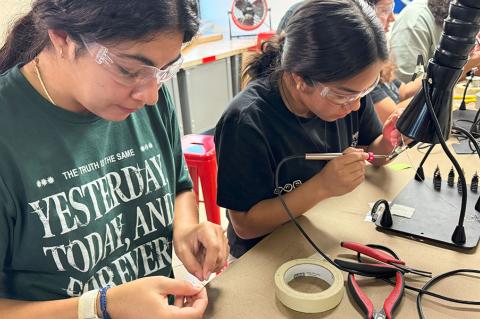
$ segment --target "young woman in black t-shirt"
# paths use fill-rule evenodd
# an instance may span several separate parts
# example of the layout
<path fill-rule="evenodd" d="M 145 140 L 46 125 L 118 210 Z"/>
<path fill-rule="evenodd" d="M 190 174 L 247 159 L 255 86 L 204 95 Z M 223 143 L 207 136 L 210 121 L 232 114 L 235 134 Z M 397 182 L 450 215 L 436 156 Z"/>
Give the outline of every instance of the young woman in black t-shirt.
<path fill-rule="evenodd" d="M 362 0 L 314 0 L 303 3 L 291 17 L 283 34 L 264 45 L 262 51 L 247 67 L 246 71 L 252 79 L 247 88 L 235 98 L 217 125 L 215 139 L 218 161 L 218 203 L 229 210 L 230 223 L 228 233 L 232 255 L 239 257 L 275 228 L 289 220 L 277 197 L 278 192 L 285 192 L 285 200 L 295 216 L 299 216 L 324 199 L 345 194 L 356 188 L 364 179 L 367 151 L 387 155 L 400 140 L 400 133 L 394 128 L 399 114 L 392 114 L 383 127 L 376 116 L 370 98 L 365 96 L 378 84 L 380 71 L 389 57 L 383 28 L 371 7 Z M 329 162 L 296 160 L 287 162 L 282 168 L 279 179 L 280 187 L 275 189 L 274 174 L 278 164 L 285 156 L 302 154 L 311 153 L 341 152 L 345 154 Z M 384 165 L 384 160 L 374 160 L 373 165 Z"/>

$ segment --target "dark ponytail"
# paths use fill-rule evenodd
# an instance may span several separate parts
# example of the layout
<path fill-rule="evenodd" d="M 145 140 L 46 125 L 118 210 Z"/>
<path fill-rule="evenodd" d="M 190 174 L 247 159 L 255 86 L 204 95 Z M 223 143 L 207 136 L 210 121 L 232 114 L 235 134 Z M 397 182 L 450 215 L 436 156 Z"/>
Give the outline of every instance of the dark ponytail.
<path fill-rule="evenodd" d="M 0 50 L 0 75 L 17 64 L 23 62 L 27 62 L 31 60 L 40 53 L 47 43 L 47 33 L 42 38 L 36 30 L 33 12 L 28 13 L 28 14 L 16 21 L 7 37 L 4 45 Z"/>
<path fill-rule="evenodd" d="M 79 46 L 82 46 L 81 37 L 89 41 L 97 41 L 101 43 L 113 44 L 125 41 L 137 41 L 148 40 L 158 32 L 181 31 L 184 35 L 184 42 L 190 41 L 199 29 L 198 10 L 195 0 L 144 0 L 140 1 L 122 0 L 35 0 L 29 13 L 15 23 L 7 37 L 5 44 L 0 50 L 0 74 L 20 63 L 27 63 L 36 57 L 42 50 L 50 45 L 48 34 L 49 29 L 65 31 Z"/>
<path fill-rule="evenodd" d="M 242 76 L 244 81 L 249 78 L 254 79 L 264 77 L 276 72 L 279 68 L 281 64 L 281 52 L 282 52 L 285 39 L 285 35 L 276 35 L 271 39 L 261 44 L 261 52 L 256 55 L 252 59 L 247 65 L 244 71 Z"/>
<path fill-rule="evenodd" d="M 291 72 L 300 75 L 309 84 L 316 82 L 326 83 L 346 79 L 354 76 L 376 61 L 388 61 L 388 52 L 384 30 L 371 6 L 362 0 L 310 0 L 303 3 L 289 19 L 285 32 L 285 39 L 274 39 L 263 46 L 262 52 L 247 65 L 246 72 L 253 79 L 268 77 L 275 79 L 283 72 Z"/>

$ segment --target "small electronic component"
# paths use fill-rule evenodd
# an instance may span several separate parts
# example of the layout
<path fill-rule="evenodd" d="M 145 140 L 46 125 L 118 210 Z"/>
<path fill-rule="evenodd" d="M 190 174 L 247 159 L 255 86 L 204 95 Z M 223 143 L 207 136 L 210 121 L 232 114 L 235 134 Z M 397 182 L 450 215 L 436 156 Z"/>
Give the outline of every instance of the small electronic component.
<path fill-rule="evenodd" d="M 453 167 L 452 167 L 448 175 L 448 178 L 447 183 L 449 187 L 454 187 L 455 177 L 455 173 Z"/>
<path fill-rule="evenodd" d="M 441 189 L 442 180 L 440 171 L 438 165 L 434 172 L 433 179 L 433 185 L 435 190 L 440 191 Z"/>
<path fill-rule="evenodd" d="M 478 191 L 478 186 L 479 178 L 477 173 L 476 171 L 472 178 L 471 185 L 471 191 L 475 193 L 479 192 Z"/>

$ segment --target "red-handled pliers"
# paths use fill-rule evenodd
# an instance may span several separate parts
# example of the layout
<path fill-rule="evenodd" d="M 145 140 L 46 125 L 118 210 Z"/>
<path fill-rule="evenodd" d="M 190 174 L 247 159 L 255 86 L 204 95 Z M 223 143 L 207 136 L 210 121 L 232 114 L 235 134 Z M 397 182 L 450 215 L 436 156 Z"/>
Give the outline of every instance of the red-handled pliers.
<path fill-rule="evenodd" d="M 395 267 L 404 273 L 413 273 L 422 276 L 432 278 L 432 273 L 430 272 L 412 268 L 406 266 L 404 261 L 398 259 L 378 249 L 373 248 L 368 246 L 353 242 L 341 242 L 341 247 L 347 248 L 375 259 L 381 262 Z"/>
<path fill-rule="evenodd" d="M 349 273 L 347 286 L 350 293 L 353 298 L 359 306 L 364 314 L 366 319 L 392 319 L 392 313 L 401 301 L 403 295 L 404 289 L 404 282 L 403 275 L 400 271 L 396 271 L 396 281 L 395 286 L 387 298 L 385 299 L 384 304 L 382 309 L 376 312 L 372 302 L 362 290 L 356 281 L 355 274 Z"/>

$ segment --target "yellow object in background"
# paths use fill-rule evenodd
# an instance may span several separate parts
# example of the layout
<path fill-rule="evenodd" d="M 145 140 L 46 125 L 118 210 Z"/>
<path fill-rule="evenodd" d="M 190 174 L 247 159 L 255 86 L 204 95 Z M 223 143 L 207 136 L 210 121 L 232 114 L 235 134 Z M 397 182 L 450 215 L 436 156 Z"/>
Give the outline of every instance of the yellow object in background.
<path fill-rule="evenodd" d="M 465 100 L 474 100 L 474 101 L 476 100 L 476 96 L 474 95 L 466 95 L 465 98 Z M 462 100 L 463 96 L 461 95 L 454 95 L 453 98 L 454 99 Z"/>
<path fill-rule="evenodd" d="M 467 90 L 467 96 L 470 95 L 474 96 L 478 93 L 480 93 L 480 77 L 474 77 L 474 81 L 470 83 Z M 463 96 L 465 89 L 466 85 L 466 81 L 463 81 L 459 83 L 458 82 L 454 89 L 454 96 Z"/>

